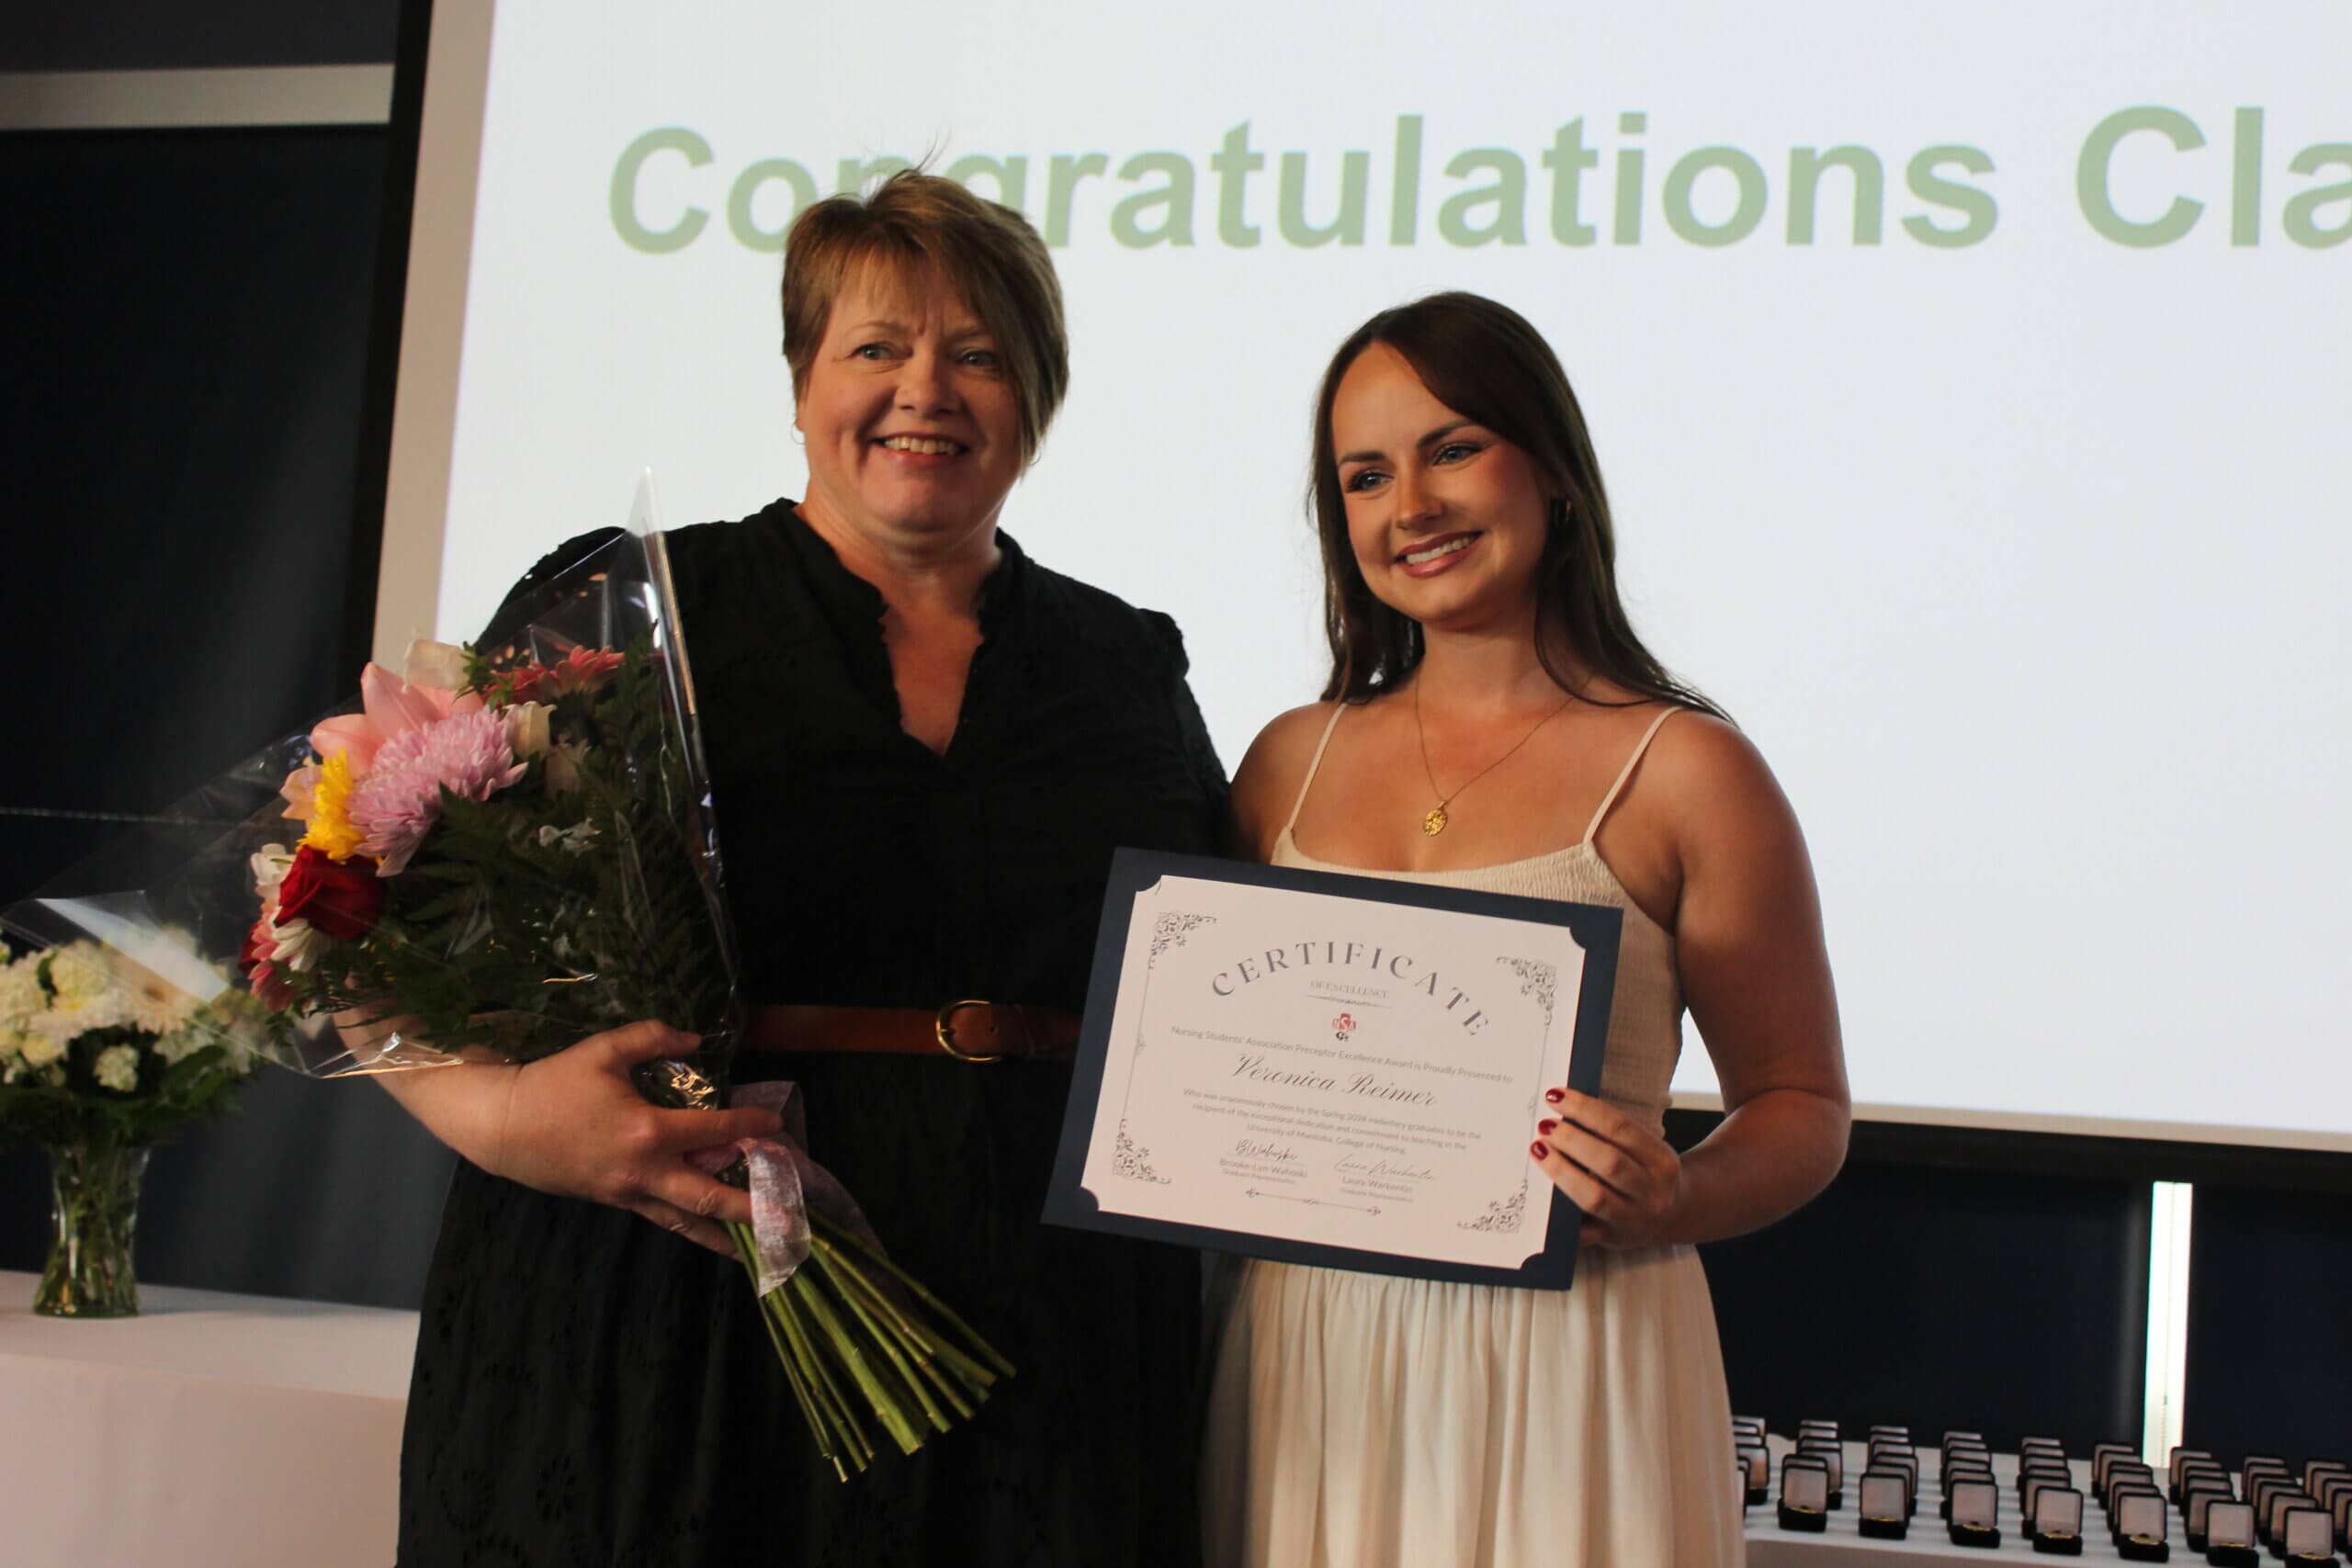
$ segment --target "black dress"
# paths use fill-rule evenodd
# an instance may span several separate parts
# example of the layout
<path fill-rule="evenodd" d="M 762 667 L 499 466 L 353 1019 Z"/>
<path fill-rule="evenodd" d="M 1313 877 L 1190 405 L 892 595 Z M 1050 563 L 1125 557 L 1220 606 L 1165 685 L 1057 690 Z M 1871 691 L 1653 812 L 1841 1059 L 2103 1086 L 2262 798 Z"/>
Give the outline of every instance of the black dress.
<path fill-rule="evenodd" d="M 803 1085 L 812 1155 L 842 1178 L 895 1257 L 959 1310 L 1020 1367 L 971 1423 L 842 1484 L 815 1455 L 739 1267 L 617 1209 L 541 1195 L 459 1164 L 428 1279 L 401 1460 L 400 1563 L 408 1568 L 787 1564 L 1193 1564 L 1194 1490 L 1199 1273 L 1194 1253 L 1039 1224 L 1069 1076 L 1064 1065 L 814 1054 L 741 1057 L 738 1077 L 787 1077 Z M 781 502 L 750 519 L 672 535 L 750 999 L 923 1008 L 971 997 L 1080 1008 L 1110 854 L 1118 844 L 1207 852 L 1219 841 L 1226 782 L 1183 679 L 1186 660 L 1173 623 L 1034 564 L 1009 539 L 982 601 L 981 634 L 954 739 L 941 757 L 902 732 L 880 626 L 883 601 Z"/>

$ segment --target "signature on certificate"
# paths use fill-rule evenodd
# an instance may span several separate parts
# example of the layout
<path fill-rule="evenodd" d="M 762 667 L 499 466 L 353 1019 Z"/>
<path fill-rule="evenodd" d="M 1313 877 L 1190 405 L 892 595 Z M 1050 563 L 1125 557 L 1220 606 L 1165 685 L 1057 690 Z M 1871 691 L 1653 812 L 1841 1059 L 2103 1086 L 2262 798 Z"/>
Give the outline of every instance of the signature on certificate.
<path fill-rule="evenodd" d="M 1385 1157 L 1367 1159 L 1359 1156 L 1343 1156 L 1335 1163 L 1334 1169 L 1345 1174 L 1397 1180 L 1429 1180 L 1434 1174 L 1431 1168 L 1399 1164 Z"/>

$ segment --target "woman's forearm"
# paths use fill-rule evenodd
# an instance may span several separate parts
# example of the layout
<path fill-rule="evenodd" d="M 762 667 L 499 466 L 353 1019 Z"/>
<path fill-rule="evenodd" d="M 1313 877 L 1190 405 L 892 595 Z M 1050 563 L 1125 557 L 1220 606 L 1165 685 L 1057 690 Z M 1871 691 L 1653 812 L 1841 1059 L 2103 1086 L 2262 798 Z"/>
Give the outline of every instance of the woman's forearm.
<path fill-rule="evenodd" d="M 499 1173 L 507 1116 L 518 1069 L 511 1066 L 467 1063 L 395 1070 L 375 1075 L 377 1080 L 391 1097 L 439 1140 L 464 1159 L 493 1174 Z"/>
<path fill-rule="evenodd" d="M 409 1068 L 377 1074 L 388 1092 L 454 1152 L 489 1174 L 553 1196 L 583 1199 L 628 1210 L 724 1256 L 737 1255 L 726 1225 L 751 1223 L 749 1195 L 697 1168 L 688 1156 L 752 1139 L 776 1136 L 782 1118 L 762 1108 L 683 1111 L 653 1106 L 638 1090 L 632 1074 L 639 1063 L 693 1055 L 700 1041 L 657 1021 L 645 1021 L 605 1032 L 524 1066 L 462 1064 Z"/>
<path fill-rule="evenodd" d="M 1759 1092 L 1732 1111 L 1708 1137 L 1682 1156 L 1681 1189 L 1666 1240 L 1679 1243 L 1711 1242 L 1749 1233 L 1787 1216 L 1826 1189 L 1845 1158 L 1850 1116 L 1845 1101 L 1808 1090 L 1781 1088 Z"/>
<path fill-rule="evenodd" d="M 376 1071 L 369 1075 L 410 1114 L 459 1156 L 493 1174 L 499 1173 L 506 1120 L 518 1068 L 506 1065 L 445 1061 L 441 1064 Z M 336 1019 L 335 1029 L 357 1060 L 372 1061 L 394 1034 L 414 1034 L 413 1021 L 405 1017 L 362 1019 L 348 1013 Z"/>

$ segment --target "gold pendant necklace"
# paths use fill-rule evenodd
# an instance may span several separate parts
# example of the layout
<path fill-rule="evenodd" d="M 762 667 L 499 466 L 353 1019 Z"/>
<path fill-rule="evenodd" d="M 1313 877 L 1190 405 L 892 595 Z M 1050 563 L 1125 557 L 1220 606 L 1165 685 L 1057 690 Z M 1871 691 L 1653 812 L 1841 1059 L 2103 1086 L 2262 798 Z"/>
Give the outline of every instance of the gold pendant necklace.
<path fill-rule="evenodd" d="M 1412 685 L 1414 714 L 1421 760 L 1431 794 L 1437 797 L 1437 803 L 1421 819 L 1424 835 L 1433 837 L 1442 832 L 1450 821 L 1449 807 L 1451 801 L 1507 761 L 1576 699 L 1572 693 L 1534 725 L 1519 741 L 1450 794 L 1441 790 L 1436 783 L 1428 753 L 1419 697 L 1420 677 L 1418 671 Z"/>

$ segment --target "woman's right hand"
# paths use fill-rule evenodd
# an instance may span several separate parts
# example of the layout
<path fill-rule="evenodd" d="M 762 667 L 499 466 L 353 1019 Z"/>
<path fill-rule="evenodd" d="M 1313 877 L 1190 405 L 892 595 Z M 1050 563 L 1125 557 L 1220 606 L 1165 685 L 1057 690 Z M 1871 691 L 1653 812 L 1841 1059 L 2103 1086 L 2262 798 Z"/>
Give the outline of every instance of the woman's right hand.
<path fill-rule="evenodd" d="M 702 1173 L 685 1158 L 691 1152 L 777 1134 L 781 1118 L 765 1110 L 684 1111 L 661 1109 L 643 1100 L 629 1073 L 640 1062 L 693 1055 L 700 1040 L 658 1022 L 643 1021 L 589 1037 L 566 1050 L 524 1066 L 461 1065 L 383 1072 L 375 1080 L 442 1142 L 484 1171 L 549 1194 L 584 1199 L 625 1209 L 724 1256 L 736 1256 L 726 1224 L 751 1223 L 748 1194 Z M 377 1035 L 401 1021 L 384 1021 L 369 1031 Z M 346 1038 L 363 1038 L 356 1025 L 345 1025 Z"/>
<path fill-rule="evenodd" d="M 655 1021 L 642 1021 L 586 1038 L 565 1050 L 509 1071 L 505 1102 L 481 1165 L 492 1173 L 546 1193 L 585 1199 L 632 1211 L 656 1224 L 729 1258 L 737 1251 L 724 1225 L 751 1222 L 749 1194 L 698 1170 L 685 1157 L 694 1151 L 777 1134 L 782 1120 L 767 1110 L 689 1111 L 658 1108 L 642 1098 L 629 1073 L 639 1063 L 693 1055 L 701 1041 Z"/>

